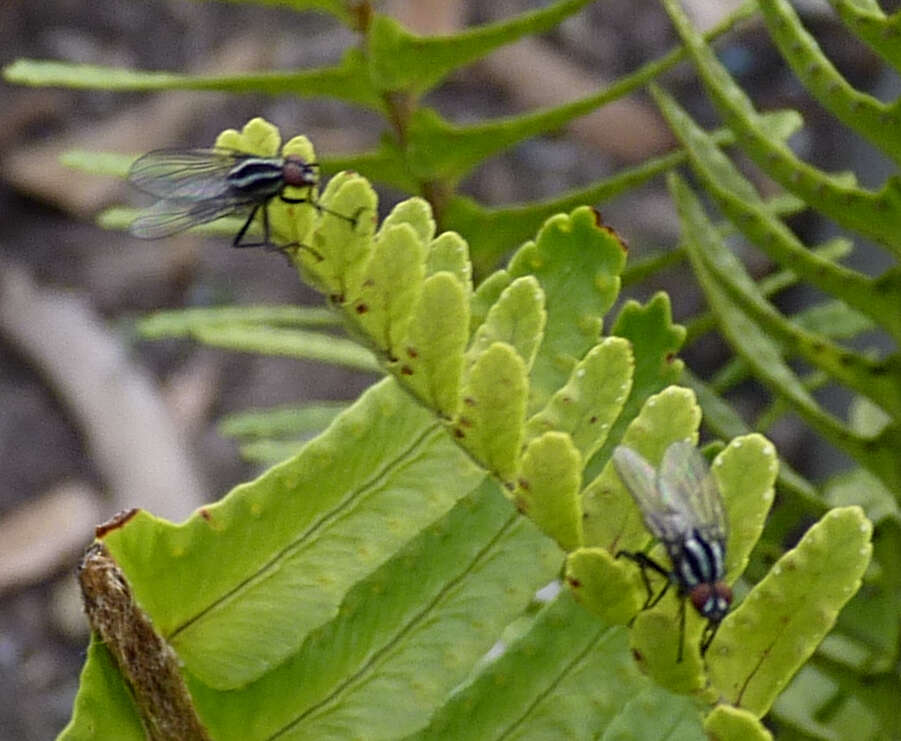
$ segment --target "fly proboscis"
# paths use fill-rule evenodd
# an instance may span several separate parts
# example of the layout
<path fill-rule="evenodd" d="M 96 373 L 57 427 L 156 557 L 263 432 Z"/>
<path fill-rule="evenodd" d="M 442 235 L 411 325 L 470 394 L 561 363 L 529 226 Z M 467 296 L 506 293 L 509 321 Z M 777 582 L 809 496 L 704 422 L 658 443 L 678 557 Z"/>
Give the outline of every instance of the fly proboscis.
<path fill-rule="evenodd" d="M 666 450 L 658 470 L 631 448 L 619 445 L 613 452 L 613 462 L 617 472 L 642 513 L 645 526 L 663 544 L 673 567 L 668 569 L 643 552 L 620 551 L 615 556 L 628 558 L 639 565 L 648 596 L 643 609 L 648 609 L 658 604 L 672 584 L 677 586 L 680 599 L 680 637 L 677 661 L 681 662 L 683 656 L 686 600 L 708 621 L 701 645 L 702 655 L 706 652 L 721 621 L 728 612 L 732 598 L 731 588 L 724 582 L 726 546 L 728 536 L 727 523 L 720 493 L 714 477 L 701 453 L 688 440 L 671 443 Z M 655 596 L 648 575 L 648 568 L 666 578 L 666 583 Z"/>

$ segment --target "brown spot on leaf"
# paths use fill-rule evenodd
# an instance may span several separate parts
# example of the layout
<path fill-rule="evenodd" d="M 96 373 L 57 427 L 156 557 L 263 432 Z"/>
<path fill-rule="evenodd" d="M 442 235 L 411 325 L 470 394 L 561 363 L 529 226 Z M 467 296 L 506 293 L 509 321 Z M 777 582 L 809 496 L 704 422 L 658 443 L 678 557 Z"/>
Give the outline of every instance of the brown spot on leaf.
<path fill-rule="evenodd" d="M 368 306 L 364 303 L 361 302 L 356 305 L 355 308 L 356 313 L 361 315 L 368 312 Z"/>
<path fill-rule="evenodd" d="M 407 353 L 410 358 L 417 358 L 418 356 L 418 351 L 413 347 L 409 346 L 405 349 Z"/>
<path fill-rule="evenodd" d="M 567 582 L 572 588 L 577 589 L 581 587 L 582 585 L 581 581 L 573 577 L 568 577 Z"/>
<path fill-rule="evenodd" d="M 408 376 L 413 375 L 413 370 L 410 366 L 406 365 L 402 365 L 400 371 L 402 375 L 406 375 Z"/>

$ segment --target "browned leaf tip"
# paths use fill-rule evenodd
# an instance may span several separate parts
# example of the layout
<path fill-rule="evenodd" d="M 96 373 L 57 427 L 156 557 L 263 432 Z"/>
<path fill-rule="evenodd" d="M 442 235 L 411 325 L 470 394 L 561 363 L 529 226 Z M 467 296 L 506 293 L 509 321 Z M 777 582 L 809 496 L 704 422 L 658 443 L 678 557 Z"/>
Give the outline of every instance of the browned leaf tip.
<path fill-rule="evenodd" d="M 180 673 L 176 654 L 163 638 L 156 633 L 150 619 L 136 604 L 127 580 L 104 543 L 95 541 L 87 551 L 80 565 L 78 574 L 86 613 L 92 628 L 115 660 L 123 677 L 130 687 L 147 736 L 150 740 L 181 739 L 188 741 L 209 741 L 210 738 L 194 710 L 192 699 Z"/>

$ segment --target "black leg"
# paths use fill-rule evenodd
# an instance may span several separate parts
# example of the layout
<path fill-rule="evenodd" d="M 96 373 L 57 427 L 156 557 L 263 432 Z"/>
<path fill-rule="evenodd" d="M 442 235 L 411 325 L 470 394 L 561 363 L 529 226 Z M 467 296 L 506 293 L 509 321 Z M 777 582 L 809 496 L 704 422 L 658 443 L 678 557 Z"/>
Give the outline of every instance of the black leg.
<path fill-rule="evenodd" d="M 707 625 L 706 625 L 702 636 L 701 651 L 701 655 L 704 656 L 712 641 L 715 636 L 720 624 L 719 622 L 708 621 Z"/>
<path fill-rule="evenodd" d="M 279 199 L 288 204 L 295 204 L 308 203 L 320 212 L 324 212 L 339 218 L 343 219 L 354 226 L 356 226 L 356 217 L 353 218 L 329 209 L 321 205 L 309 197 L 301 198 L 289 198 L 284 195 L 284 189 L 279 195 Z"/>
<path fill-rule="evenodd" d="M 657 605 L 667 592 L 670 585 L 670 573 L 658 563 L 644 553 L 640 552 L 619 551 L 616 555 L 616 558 L 625 557 L 637 564 L 641 570 L 641 576 L 647 591 L 647 599 L 641 610 L 649 609 Z M 655 571 L 666 579 L 665 584 L 658 594 L 655 595 L 647 574 L 649 568 Z"/>
<path fill-rule="evenodd" d="M 685 606 L 686 600 L 683 596 L 680 600 L 680 631 L 677 658 L 677 663 L 681 663 L 683 658 L 685 629 L 685 620 L 686 608 Z"/>
<path fill-rule="evenodd" d="M 259 246 L 252 244 L 246 243 L 242 245 L 241 241 L 251 224 L 260 206 L 258 205 L 253 207 L 248 217 L 233 241 L 232 246 L 238 248 L 244 247 Z"/>

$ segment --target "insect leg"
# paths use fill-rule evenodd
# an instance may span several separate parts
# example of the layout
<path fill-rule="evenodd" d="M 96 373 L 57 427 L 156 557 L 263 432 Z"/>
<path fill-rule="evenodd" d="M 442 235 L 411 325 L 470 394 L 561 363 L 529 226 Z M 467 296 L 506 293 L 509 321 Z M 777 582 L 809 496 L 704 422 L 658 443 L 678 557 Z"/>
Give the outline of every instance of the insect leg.
<path fill-rule="evenodd" d="M 284 195 L 284 189 L 279 194 L 279 198 L 284 202 L 288 204 L 295 204 L 308 203 L 320 212 L 324 212 L 334 216 L 345 220 L 355 227 L 357 222 L 357 217 L 350 217 L 344 214 L 334 211 L 323 206 L 309 197 L 301 198 L 290 198 Z"/>
<path fill-rule="evenodd" d="M 680 600 L 680 631 L 677 658 L 677 663 L 681 663 L 683 658 L 685 627 L 685 622 L 686 608 L 685 606 L 686 600 L 683 596 Z"/>
<path fill-rule="evenodd" d="M 704 656 L 712 641 L 716 634 L 720 624 L 719 622 L 708 621 L 707 625 L 706 625 L 702 636 L 701 649 L 701 655 Z"/>
<path fill-rule="evenodd" d="M 657 605 L 668 590 L 670 585 L 670 573 L 654 560 L 642 552 L 618 551 L 615 558 L 625 557 L 637 564 L 641 570 L 641 576 L 647 591 L 647 599 L 641 610 L 649 609 Z M 662 575 L 666 580 L 665 585 L 655 597 L 646 569 L 651 569 Z"/>
<path fill-rule="evenodd" d="M 254 206 L 244 224 L 236 236 L 233 241 L 232 246 L 238 248 L 261 246 L 261 243 L 241 243 L 242 239 L 249 228 L 260 206 L 259 204 Z M 268 243 L 268 219 L 264 208 L 264 221 L 265 237 L 266 241 L 262 244 Z"/>

